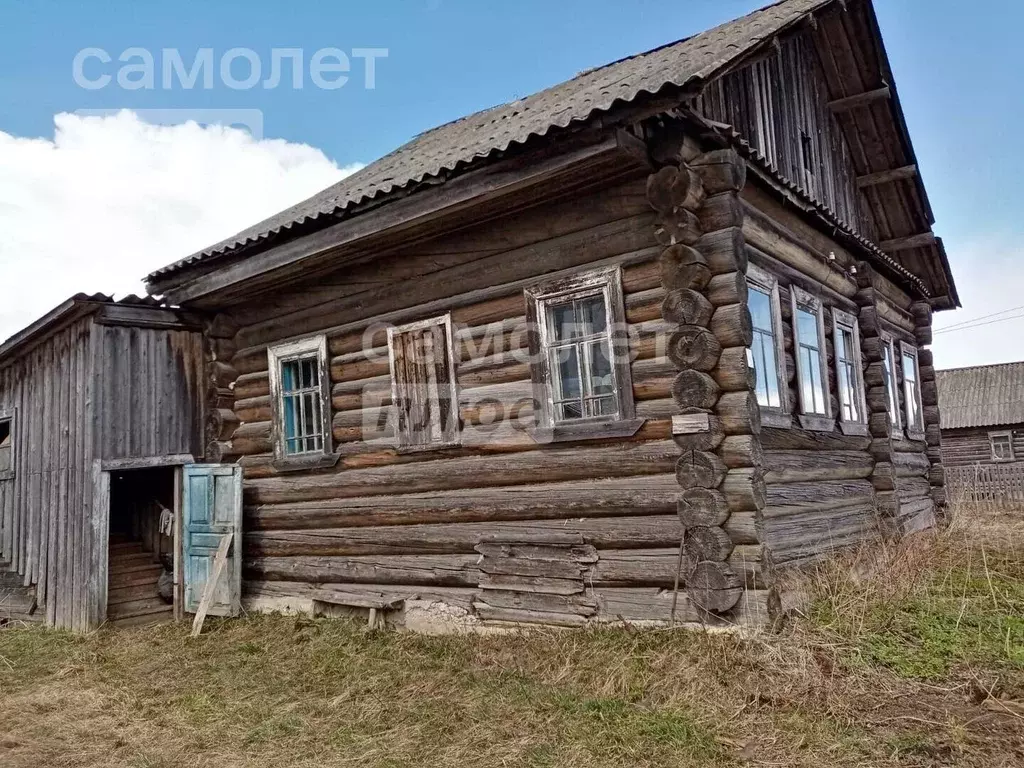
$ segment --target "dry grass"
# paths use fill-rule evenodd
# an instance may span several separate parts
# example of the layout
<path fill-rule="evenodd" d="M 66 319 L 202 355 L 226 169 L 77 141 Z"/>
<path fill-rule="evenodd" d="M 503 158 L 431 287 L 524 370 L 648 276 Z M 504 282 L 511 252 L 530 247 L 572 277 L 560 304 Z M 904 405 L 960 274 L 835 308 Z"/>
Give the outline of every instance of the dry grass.
<path fill-rule="evenodd" d="M 820 569 L 811 580 L 817 598 L 812 616 L 777 636 L 742 637 L 666 631 L 557 631 L 493 637 L 427 637 L 374 631 L 343 621 L 262 616 L 211 624 L 209 633 L 192 642 L 184 629 L 172 626 L 78 637 L 33 629 L 0 631 L 0 766 L 24 766 L 176 766 L 509 766 L 839 766 L 1024 765 L 1024 712 L 1014 709 L 1024 697 L 1024 636 L 1021 632 L 1024 514 L 994 537 L 958 523 L 947 533 L 900 547 L 884 548 Z"/>

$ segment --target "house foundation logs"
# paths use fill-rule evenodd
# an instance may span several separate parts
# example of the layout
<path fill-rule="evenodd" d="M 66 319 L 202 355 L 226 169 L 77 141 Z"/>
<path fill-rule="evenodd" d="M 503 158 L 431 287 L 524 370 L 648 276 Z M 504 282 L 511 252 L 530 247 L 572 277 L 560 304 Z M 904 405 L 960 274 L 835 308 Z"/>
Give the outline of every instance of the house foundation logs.
<path fill-rule="evenodd" d="M 758 457 L 760 418 L 746 352 L 752 341 L 752 323 L 747 305 L 745 245 L 741 229 L 743 213 L 738 194 L 745 182 L 746 165 L 734 150 L 722 150 L 690 157 L 688 162 L 666 165 L 648 178 L 647 199 L 658 214 L 656 237 L 665 248 L 660 258 L 663 289 L 662 320 L 675 327 L 668 344 L 668 358 L 679 371 L 670 392 L 681 414 L 673 439 L 682 450 L 674 472 L 681 491 L 677 508 L 683 531 L 680 578 L 693 605 L 710 614 L 724 614 L 738 605 L 745 587 L 755 587 L 734 566 L 737 528 L 744 529 L 743 544 L 756 541 L 757 517 L 765 502 L 765 487 Z"/>

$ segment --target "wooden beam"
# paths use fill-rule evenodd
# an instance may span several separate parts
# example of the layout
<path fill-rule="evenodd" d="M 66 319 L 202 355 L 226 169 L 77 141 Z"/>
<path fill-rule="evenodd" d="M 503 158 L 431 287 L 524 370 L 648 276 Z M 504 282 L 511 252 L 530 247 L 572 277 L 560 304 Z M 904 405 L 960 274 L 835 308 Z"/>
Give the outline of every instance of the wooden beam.
<path fill-rule="evenodd" d="M 193 639 L 200 635 L 208 611 L 213 602 L 217 584 L 223 572 L 234 533 L 223 535 L 217 551 L 211 573 L 205 587 L 197 613 L 194 619 L 191 635 Z"/>
<path fill-rule="evenodd" d="M 898 180 L 914 178 L 918 173 L 918 169 L 916 165 L 909 165 L 880 172 L 858 176 L 856 181 L 859 188 L 866 188 L 883 184 Z"/>
<path fill-rule="evenodd" d="M 884 241 L 878 244 L 881 250 L 888 253 L 906 250 L 921 247 L 925 247 L 936 243 L 936 236 L 932 231 L 920 234 Z"/>
<path fill-rule="evenodd" d="M 875 101 L 891 98 L 891 90 L 887 85 L 874 90 L 828 102 L 829 109 L 834 112 L 841 112 L 848 111 L 855 108 L 869 104 Z"/>

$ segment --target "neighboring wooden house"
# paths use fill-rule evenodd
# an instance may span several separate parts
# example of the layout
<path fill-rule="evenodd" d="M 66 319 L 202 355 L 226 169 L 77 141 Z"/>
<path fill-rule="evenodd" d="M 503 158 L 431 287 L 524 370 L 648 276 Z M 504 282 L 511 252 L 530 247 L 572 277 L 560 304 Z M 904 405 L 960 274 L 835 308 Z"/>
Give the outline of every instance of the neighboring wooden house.
<path fill-rule="evenodd" d="M 942 459 L 949 472 L 951 491 L 964 498 L 990 500 L 1000 499 L 1024 503 L 1024 363 L 1018 363 L 964 368 L 936 372 L 941 411 Z"/>
<path fill-rule="evenodd" d="M 57 627 L 85 630 L 109 619 L 133 619 L 171 611 L 157 596 L 159 538 L 156 517 L 161 507 L 175 508 L 175 469 L 202 453 L 203 362 L 201 329 L 193 320 L 150 299 L 129 298 L 118 303 L 105 296 L 80 294 L 66 301 L 32 325 L 0 345 L 0 572 L 0 618 L 38 619 Z"/>
<path fill-rule="evenodd" d="M 938 239 L 872 6 L 867 0 L 787 0 L 704 34 L 599 68 L 529 97 L 436 128 L 302 204 L 149 276 L 148 290 L 206 319 L 206 462 L 236 463 L 244 470 L 244 593 L 252 608 L 408 610 L 416 599 L 466 623 L 504 621 L 581 625 L 594 621 L 764 622 L 781 571 L 881 535 L 900 535 L 929 526 L 944 497 L 935 375 L 929 349 L 932 312 L 959 304 L 943 247 Z"/>

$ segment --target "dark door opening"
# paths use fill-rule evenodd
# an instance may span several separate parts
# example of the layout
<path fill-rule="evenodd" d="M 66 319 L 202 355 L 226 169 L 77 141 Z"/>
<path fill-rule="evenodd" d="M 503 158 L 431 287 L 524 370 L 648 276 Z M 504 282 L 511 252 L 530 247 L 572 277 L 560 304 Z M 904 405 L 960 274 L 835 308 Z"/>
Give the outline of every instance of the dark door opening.
<path fill-rule="evenodd" d="M 110 472 L 110 542 L 108 574 L 107 621 L 119 626 L 145 624 L 171 620 L 173 616 L 174 585 L 173 581 L 175 498 L 174 486 L 176 474 L 173 466 Z"/>

